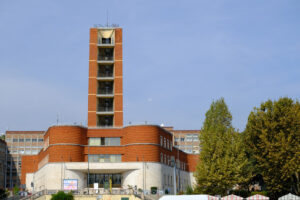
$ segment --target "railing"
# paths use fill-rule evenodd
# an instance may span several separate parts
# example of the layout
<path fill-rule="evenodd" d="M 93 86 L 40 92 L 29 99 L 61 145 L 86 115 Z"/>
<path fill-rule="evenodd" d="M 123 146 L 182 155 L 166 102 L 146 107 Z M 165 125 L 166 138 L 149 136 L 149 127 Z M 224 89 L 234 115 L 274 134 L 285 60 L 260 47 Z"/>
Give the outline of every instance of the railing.
<path fill-rule="evenodd" d="M 98 56 L 98 60 L 101 61 L 113 61 L 113 56 Z"/>
<path fill-rule="evenodd" d="M 38 192 L 36 192 L 31 195 L 24 197 L 20 198 L 20 200 L 33 200 L 38 198 L 44 195 L 50 195 L 55 194 L 60 191 L 64 191 L 66 193 L 71 192 L 74 196 L 81 195 L 130 195 L 141 196 L 142 194 L 143 193 L 139 191 L 135 191 L 132 189 L 125 189 L 117 188 L 107 189 L 101 188 L 97 189 L 89 188 L 83 188 L 85 189 L 75 190 L 71 190 L 73 191 L 67 190 L 42 190 Z"/>
<path fill-rule="evenodd" d="M 98 94 L 113 94 L 113 89 L 101 88 L 99 89 L 98 90 Z"/>
<path fill-rule="evenodd" d="M 109 112 L 113 111 L 113 107 L 98 107 L 97 111 L 100 112 Z"/>
<path fill-rule="evenodd" d="M 98 77 L 113 77 L 113 72 L 99 72 L 98 75 Z"/>

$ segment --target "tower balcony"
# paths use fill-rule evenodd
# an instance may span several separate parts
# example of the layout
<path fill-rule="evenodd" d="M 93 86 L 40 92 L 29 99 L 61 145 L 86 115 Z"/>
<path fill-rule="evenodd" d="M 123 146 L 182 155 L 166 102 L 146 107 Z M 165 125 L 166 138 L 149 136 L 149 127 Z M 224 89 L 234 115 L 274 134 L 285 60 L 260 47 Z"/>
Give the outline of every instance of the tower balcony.
<path fill-rule="evenodd" d="M 99 38 L 98 41 L 98 46 L 106 47 L 110 47 L 114 46 L 115 42 L 114 44 L 114 39 L 112 38 Z"/>
<path fill-rule="evenodd" d="M 109 127 L 113 126 L 113 117 L 114 119 L 113 115 L 98 115 L 97 118 L 97 126 L 100 127 Z"/>
<path fill-rule="evenodd" d="M 97 114 L 113 114 L 113 100 L 115 99 L 111 98 L 99 98 L 98 101 Z"/>
<path fill-rule="evenodd" d="M 114 78 L 113 69 L 113 65 L 100 65 L 98 66 L 98 70 L 97 79 L 100 80 L 100 79 L 107 80 L 112 80 Z"/>
<path fill-rule="evenodd" d="M 102 47 L 98 48 L 98 61 L 103 62 L 113 62 L 114 58 L 114 48 L 100 48 Z"/>

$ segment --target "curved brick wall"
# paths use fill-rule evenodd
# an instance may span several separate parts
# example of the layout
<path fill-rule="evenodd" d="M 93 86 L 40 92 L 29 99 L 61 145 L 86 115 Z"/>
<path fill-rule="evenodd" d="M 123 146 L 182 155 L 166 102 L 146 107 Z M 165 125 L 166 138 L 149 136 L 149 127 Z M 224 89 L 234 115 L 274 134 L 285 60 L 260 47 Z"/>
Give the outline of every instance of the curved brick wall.
<path fill-rule="evenodd" d="M 147 161 L 150 162 L 160 162 L 160 148 L 159 146 L 149 145 L 130 145 L 125 147 L 126 149 L 125 153 L 122 158 L 122 161 L 125 162 Z"/>
<path fill-rule="evenodd" d="M 84 128 L 77 126 L 52 126 L 54 127 L 50 127 L 47 132 L 47 136 L 49 134 L 50 137 L 49 144 L 66 143 L 76 144 L 85 145 L 87 144 L 86 135 L 87 130 Z"/>
<path fill-rule="evenodd" d="M 124 133 L 123 144 L 146 143 L 152 143 L 159 144 L 159 135 L 161 130 L 156 126 L 149 126 L 143 125 L 145 126 L 133 126 L 125 127 L 124 129 Z"/>

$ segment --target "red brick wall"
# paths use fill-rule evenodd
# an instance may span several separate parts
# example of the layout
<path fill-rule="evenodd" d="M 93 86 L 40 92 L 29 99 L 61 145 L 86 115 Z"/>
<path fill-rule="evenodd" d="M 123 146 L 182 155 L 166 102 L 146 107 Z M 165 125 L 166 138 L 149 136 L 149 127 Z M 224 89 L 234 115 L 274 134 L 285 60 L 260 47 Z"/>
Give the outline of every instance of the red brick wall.
<path fill-rule="evenodd" d="M 98 49 L 97 45 L 98 41 L 98 29 L 96 28 L 91 28 L 90 31 L 90 42 L 89 46 L 90 50 L 89 55 L 89 82 L 88 95 L 89 93 L 88 100 L 88 126 L 93 127 L 95 127 L 97 123 L 96 114 L 97 100 L 96 96 L 97 90 L 97 81 L 96 79 L 98 67 L 97 64 L 97 59 Z"/>
<path fill-rule="evenodd" d="M 22 156 L 22 160 L 21 175 L 21 184 L 26 184 L 26 173 L 32 173 L 36 171 L 37 171 L 38 167 L 37 169 L 38 163 L 38 156 L 35 155 L 31 156 L 27 155 L 29 156 Z"/>
<path fill-rule="evenodd" d="M 82 128 L 78 126 L 52 126 L 54 127 L 50 127 L 47 132 L 49 133 L 50 139 L 49 144 L 64 143 L 76 144 L 80 144 L 85 145 L 86 143 L 86 128 Z"/>
<path fill-rule="evenodd" d="M 199 155 L 197 154 L 188 154 L 187 156 L 188 170 L 191 171 L 195 171 L 196 169 L 197 163 L 199 160 Z"/>

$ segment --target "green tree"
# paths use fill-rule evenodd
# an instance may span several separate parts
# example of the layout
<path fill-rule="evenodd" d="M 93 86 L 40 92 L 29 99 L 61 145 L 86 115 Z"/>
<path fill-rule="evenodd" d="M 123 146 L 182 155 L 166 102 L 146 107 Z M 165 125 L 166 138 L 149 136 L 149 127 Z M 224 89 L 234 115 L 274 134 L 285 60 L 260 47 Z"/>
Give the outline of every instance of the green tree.
<path fill-rule="evenodd" d="M 0 135 L 0 139 L 5 140 L 5 134 L 1 134 L 3 135 Z"/>
<path fill-rule="evenodd" d="M 15 195 L 19 195 L 18 194 L 20 190 L 21 189 L 17 186 L 14 186 L 13 190 L 13 194 Z"/>
<path fill-rule="evenodd" d="M 250 179 L 251 175 L 251 171 L 249 167 L 249 162 L 246 156 L 242 138 L 240 134 L 234 130 L 231 123 L 232 117 L 223 98 L 211 103 L 210 109 L 207 111 L 205 120 L 201 132 L 199 136 L 201 149 L 199 162 L 196 171 L 194 175 L 196 179 L 197 183 L 196 191 L 200 193 L 211 194 L 217 194 L 226 195 L 228 191 L 238 185 L 242 185 Z"/>
<path fill-rule="evenodd" d="M 72 193 L 70 192 L 66 194 L 64 191 L 59 191 L 58 193 L 54 194 L 52 194 L 51 200 L 73 200 L 74 198 Z"/>
<path fill-rule="evenodd" d="M 275 198 L 292 190 L 295 193 L 299 195 L 300 186 L 299 182 L 300 176 L 300 105 L 298 101 L 294 102 L 291 98 L 281 98 L 277 101 L 273 101 L 269 100 L 261 104 L 260 108 L 256 108 L 249 114 L 248 121 L 244 134 L 245 144 L 247 144 L 247 150 L 255 167 L 255 172 L 261 174 L 271 197 Z"/>

